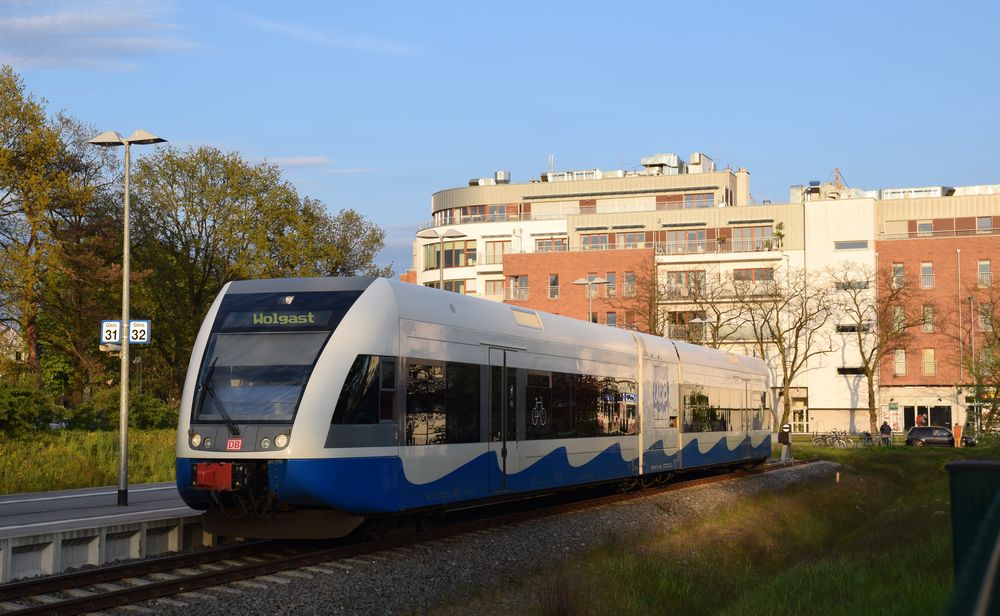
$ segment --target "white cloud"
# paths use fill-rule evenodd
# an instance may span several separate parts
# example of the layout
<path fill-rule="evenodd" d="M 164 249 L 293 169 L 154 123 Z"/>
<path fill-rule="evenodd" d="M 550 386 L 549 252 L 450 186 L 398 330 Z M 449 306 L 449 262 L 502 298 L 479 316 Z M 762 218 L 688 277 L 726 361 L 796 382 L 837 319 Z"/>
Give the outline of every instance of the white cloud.
<path fill-rule="evenodd" d="M 160 0 L 83 0 L 75 2 L 58 0 L 53 2 L 15 2 L 4 6 L 8 14 L 0 15 L 0 63 L 10 64 L 16 68 L 88 68 L 126 70 L 138 68 L 141 58 L 150 55 L 174 53 L 190 49 L 194 46 L 179 35 L 176 27 L 168 19 L 172 6 Z"/>
<path fill-rule="evenodd" d="M 326 170 L 326 173 L 338 175 L 357 174 L 377 173 L 380 171 L 375 168 L 334 168 Z"/>
<path fill-rule="evenodd" d="M 309 26 L 279 22 L 251 17 L 247 22 L 251 27 L 283 36 L 305 43 L 316 45 L 361 51 L 397 55 L 410 54 L 412 50 L 402 45 L 389 41 L 354 35 L 343 35 L 331 34 Z"/>

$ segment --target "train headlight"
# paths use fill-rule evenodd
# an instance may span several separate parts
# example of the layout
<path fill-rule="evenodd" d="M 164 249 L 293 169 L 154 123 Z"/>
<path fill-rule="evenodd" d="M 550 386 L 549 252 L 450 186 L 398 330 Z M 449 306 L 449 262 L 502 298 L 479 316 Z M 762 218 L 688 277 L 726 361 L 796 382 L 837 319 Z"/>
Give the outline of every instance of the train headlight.
<path fill-rule="evenodd" d="M 198 448 L 202 443 L 202 437 L 199 433 L 195 433 L 191 435 L 190 442 L 192 448 Z"/>
<path fill-rule="evenodd" d="M 205 437 L 204 440 L 204 448 L 207 449 L 211 449 L 212 447 L 213 439 L 210 437 Z"/>
<path fill-rule="evenodd" d="M 289 438 L 287 434 L 282 433 L 276 436 L 274 442 L 277 448 L 281 449 L 287 446 Z"/>
<path fill-rule="evenodd" d="M 260 441 L 259 445 L 261 449 L 269 449 L 271 446 L 271 439 L 267 437 L 263 437 Z"/>

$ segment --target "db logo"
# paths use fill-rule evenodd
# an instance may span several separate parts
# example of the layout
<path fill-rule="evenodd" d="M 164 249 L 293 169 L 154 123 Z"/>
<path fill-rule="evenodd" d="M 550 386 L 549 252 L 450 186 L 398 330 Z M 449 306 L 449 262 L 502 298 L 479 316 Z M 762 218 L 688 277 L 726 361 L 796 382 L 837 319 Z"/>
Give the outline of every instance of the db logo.
<path fill-rule="evenodd" d="M 238 451 L 242 449 L 242 438 L 231 438 L 226 440 L 226 451 Z"/>

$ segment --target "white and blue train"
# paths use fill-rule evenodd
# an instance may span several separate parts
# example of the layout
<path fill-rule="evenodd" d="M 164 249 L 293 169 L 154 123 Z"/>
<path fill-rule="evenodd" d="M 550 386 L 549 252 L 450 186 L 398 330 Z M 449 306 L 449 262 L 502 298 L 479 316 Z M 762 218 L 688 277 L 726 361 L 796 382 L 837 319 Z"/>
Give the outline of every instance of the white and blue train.
<path fill-rule="evenodd" d="M 644 483 L 681 470 L 713 466 L 759 464 L 771 456 L 767 369 L 758 359 L 386 279 L 356 278 L 243 280 L 227 284 L 211 307 L 196 339 L 183 393 L 176 449 L 176 481 L 182 498 L 193 508 L 208 510 L 205 526 L 221 535 L 255 537 L 331 537 L 345 535 L 365 520 L 430 512 L 600 483 L 636 480 Z"/>

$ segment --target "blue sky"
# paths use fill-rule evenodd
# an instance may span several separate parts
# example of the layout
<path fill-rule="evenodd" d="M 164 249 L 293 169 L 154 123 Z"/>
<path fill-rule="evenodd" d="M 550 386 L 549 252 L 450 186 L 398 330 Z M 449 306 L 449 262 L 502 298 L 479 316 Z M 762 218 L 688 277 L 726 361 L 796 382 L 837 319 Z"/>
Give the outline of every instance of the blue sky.
<path fill-rule="evenodd" d="M 788 185 L 828 179 L 838 166 L 849 185 L 863 188 L 1000 183 L 1000 37 L 996 34 L 1000 5 L 995 2 L 722 2 L 593 3 L 328 2 L 112 0 L 5 0 L 0 3 L 0 62 L 14 66 L 31 93 L 102 131 L 148 129 L 182 148 L 209 145 L 278 164 L 300 193 L 323 200 L 332 211 L 354 208 L 387 230 L 387 245 L 379 259 L 401 272 L 409 265 L 411 237 L 418 223 L 429 218 L 431 193 L 506 169 L 521 183 L 545 171 L 550 153 L 558 170 L 635 168 L 650 153 L 704 151 L 722 166 L 748 167 L 756 200 L 787 201 Z"/>

